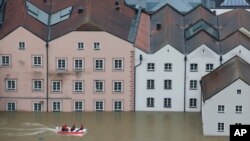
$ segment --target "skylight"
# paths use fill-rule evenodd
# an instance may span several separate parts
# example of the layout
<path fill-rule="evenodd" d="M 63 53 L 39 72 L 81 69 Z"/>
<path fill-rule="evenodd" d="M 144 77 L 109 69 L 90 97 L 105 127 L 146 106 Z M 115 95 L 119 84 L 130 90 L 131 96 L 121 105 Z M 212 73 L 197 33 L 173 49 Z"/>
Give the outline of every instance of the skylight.
<path fill-rule="evenodd" d="M 45 12 L 34 5 L 27 1 L 26 0 L 26 5 L 28 14 L 35 18 L 41 22 L 47 25 L 48 25 L 48 23 L 49 15 Z"/>
<path fill-rule="evenodd" d="M 245 1 L 247 0 L 226 0 L 220 5 L 223 6 L 249 6 L 249 4 Z"/>
<path fill-rule="evenodd" d="M 219 35 L 218 36 L 218 31 L 214 28 L 209 25 L 205 22 L 201 20 L 201 21 L 198 22 L 193 25 L 185 31 L 185 35 L 186 39 L 190 38 L 191 37 L 197 33 L 202 30 L 206 31 L 207 33 L 211 35 L 217 39 L 218 39 Z"/>

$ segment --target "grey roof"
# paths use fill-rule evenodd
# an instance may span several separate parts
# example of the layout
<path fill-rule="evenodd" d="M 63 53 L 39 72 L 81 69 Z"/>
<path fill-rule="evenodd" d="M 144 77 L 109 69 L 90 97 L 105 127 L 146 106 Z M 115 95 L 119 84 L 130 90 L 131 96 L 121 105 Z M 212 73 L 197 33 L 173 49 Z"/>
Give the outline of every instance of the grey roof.
<path fill-rule="evenodd" d="M 207 0 L 206 2 L 206 6 L 209 8 L 224 8 L 222 9 L 229 8 L 249 8 L 250 4 L 250 1 L 248 0 Z"/>
<path fill-rule="evenodd" d="M 176 9 L 181 12 L 187 12 L 191 10 L 194 7 L 202 3 L 203 0 L 126 0 L 126 2 L 127 4 L 132 6 L 139 5 L 147 11 L 150 12 L 154 12 L 158 10 L 165 5 L 168 4 L 175 8 Z"/>
<path fill-rule="evenodd" d="M 239 57 L 237 56 L 236 56 L 231 59 L 213 71 L 202 77 L 201 82 L 201 86 L 203 98 L 204 102 L 217 94 L 231 84 L 237 80 L 240 79 L 242 80 L 249 85 L 250 85 L 250 65 Z"/>

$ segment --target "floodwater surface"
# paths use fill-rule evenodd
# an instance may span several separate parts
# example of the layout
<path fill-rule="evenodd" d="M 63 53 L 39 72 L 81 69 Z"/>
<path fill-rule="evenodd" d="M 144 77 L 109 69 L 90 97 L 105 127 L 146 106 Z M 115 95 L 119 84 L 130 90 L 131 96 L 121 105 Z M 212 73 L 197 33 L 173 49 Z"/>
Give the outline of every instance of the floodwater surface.
<path fill-rule="evenodd" d="M 96 112 L 50 113 L 40 113 L 18 112 L 0 112 L 0 140 L 3 141 L 229 141 L 229 137 L 204 137 L 202 134 L 201 113 L 186 113 L 152 112 Z M 65 123 L 70 126 L 75 123 L 78 128 L 82 122 L 84 126 L 89 131 L 85 136 L 81 137 L 60 135 L 56 133 L 56 127 Z"/>

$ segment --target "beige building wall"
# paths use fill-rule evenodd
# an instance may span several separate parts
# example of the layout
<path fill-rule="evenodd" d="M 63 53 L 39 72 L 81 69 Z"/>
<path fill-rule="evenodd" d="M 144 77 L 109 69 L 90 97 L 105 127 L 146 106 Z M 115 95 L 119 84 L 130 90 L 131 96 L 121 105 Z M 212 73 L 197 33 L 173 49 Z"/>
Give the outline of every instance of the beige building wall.
<path fill-rule="evenodd" d="M 4 55 L 10 56 L 10 66 L 0 66 L 0 110 L 2 111 L 6 110 L 6 106 L 8 102 L 12 102 L 16 103 L 16 110 L 21 111 L 29 111 L 33 110 L 33 102 L 38 102 L 42 103 L 42 110 L 45 110 L 46 104 L 46 61 L 46 49 L 44 41 L 22 27 L 19 27 L 4 38 L 0 40 L 0 56 Z M 6 88 L 6 79 L 16 80 L 16 90 L 12 91 L 8 91 Z M 32 64 L 32 60 L 33 56 L 42 56 L 42 67 L 34 67 Z M 34 91 L 32 85 L 32 80 L 42 80 L 42 91 Z M 25 42 L 25 49 L 19 49 L 19 42 Z"/>
<path fill-rule="evenodd" d="M 123 111 L 134 111 L 134 75 L 134 67 L 134 49 L 132 44 L 128 42 L 110 34 L 106 32 L 95 32 L 75 31 L 49 42 L 49 93 L 50 103 L 49 109 L 52 110 L 53 109 L 52 104 L 53 101 L 57 101 L 61 102 L 62 108 L 61 106 L 62 111 L 68 112 L 69 111 L 74 111 L 74 101 L 83 101 L 84 104 L 83 109 L 85 111 L 95 111 L 95 101 L 99 100 L 104 101 L 104 111 L 113 111 L 113 101 L 117 100 L 121 100 L 123 103 Z M 74 72 L 74 58 L 80 58 L 84 60 L 84 70 L 81 72 Z M 98 93 L 94 92 L 94 80 L 104 80 L 104 93 Z M 113 71 L 113 59 L 118 58 L 123 59 L 123 71 Z M 118 94 L 113 92 L 113 81 L 118 80 L 123 82 L 123 92 Z M 104 59 L 104 71 L 94 71 L 94 59 Z M 79 80 L 84 82 L 84 93 L 74 93 L 74 81 L 79 81 Z M 62 58 L 66 59 L 66 71 L 57 71 L 57 59 Z M 52 92 L 52 81 L 62 81 L 62 92 Z M 78 42 L 84 42 L 84 50 L 78 50 Z M 94 50 L 94 42 L 100 42 L 100 50 Z"/>

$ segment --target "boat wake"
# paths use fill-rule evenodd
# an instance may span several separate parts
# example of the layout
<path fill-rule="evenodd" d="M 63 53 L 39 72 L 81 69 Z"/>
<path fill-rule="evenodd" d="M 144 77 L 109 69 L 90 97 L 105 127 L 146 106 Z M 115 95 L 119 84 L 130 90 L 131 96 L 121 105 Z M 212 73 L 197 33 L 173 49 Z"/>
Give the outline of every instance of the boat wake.
<path fill-rule="evenodd" d="M 53 133 L 53 134 L 57 132 L 58 131 L 54 128 L 51 128 L 45 125 L 38 123 L 22 123 L 20 127 L 1 127 L 0 130 L 0 136 L 32 136 L 40 134 L 44 134 L 48 135 Z"/>

